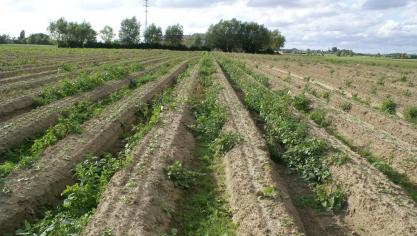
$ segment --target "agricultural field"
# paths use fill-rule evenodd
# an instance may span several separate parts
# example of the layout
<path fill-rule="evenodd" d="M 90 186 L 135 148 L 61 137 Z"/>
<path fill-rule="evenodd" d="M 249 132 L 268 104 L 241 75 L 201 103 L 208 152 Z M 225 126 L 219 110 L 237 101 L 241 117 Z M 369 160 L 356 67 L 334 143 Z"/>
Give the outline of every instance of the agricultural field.
<path fill-rule="evenodd" d="M 45 46 L 0 46 L 0 235 L 314 235 L 417 235 L 417 61 L 370 57 L 349 57 L 294 55 L 263 55 L 235 53 L 124 49 L 67 49 Z"/>

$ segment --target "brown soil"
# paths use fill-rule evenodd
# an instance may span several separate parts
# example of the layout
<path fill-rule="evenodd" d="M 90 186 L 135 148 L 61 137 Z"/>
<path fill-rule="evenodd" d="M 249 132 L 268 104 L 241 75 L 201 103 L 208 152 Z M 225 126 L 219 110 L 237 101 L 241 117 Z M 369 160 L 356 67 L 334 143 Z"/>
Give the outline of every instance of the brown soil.
<path fill-rule="evenodd" d="M 341 103 L 346 101 L 337 98 L 338 94 L 331 94 L 331 98 L 329 102 L 322 98 L 318 98 L 307 93 L 307 97 L 313 101 L 313 106 L 317 108 L 324 108 L 328 111 L 332 123 L 331 126 L 337 133 L 345 138 L 355 146 L 363 149 L 367 148 L 374 154 L 388 163 L 398 172 L 408 177 L 411 182 L 417 184 L 417 132 L 413 132 L 413 129 L 407 125 L 391 122 L 390 127 L 385 124 L 390 120 L 376 112 L 371 110 L 365 111 L 365 108 L 353 103 L 352 108 L 349 112 L 344 112 L 339 108 Z M 288 82 L 276 77 L 270 80 L 271 88 L 275 89 L 290 88 L 293 92 L 298 93 L 302 92 L 303 86 L 294 81 Z M 383 119 L 383 123 L 379 120 L 372 120 L 373 113 Z M 268 69 L 262 69 L 264 72 Z M 390 132 L 391 130 L 397 132 Z"/>
<path fill-rule="evenodd" d="M 0 122 L 8 120 L 22 113 L 22 111 L 30 111 L 33 104 L 33 99 L 36 95 L 41 94 L 42 88 L 36 89 L 37 87 L 46 83 L 50 83 L 45 86 L 50 86 L 52 87 L 58 83 L 51 83 L 63 78 L 65 78 L 65 74 L 53 77 L 41 79 L 36 79 L 17 83 L 13 83 L 12 86 L 6 86 L 2 89 L 10 89 L 14 90 L 14 88 L 20 90 L 24 89 L 26 87 L 32 91 L 31 93 L 25 89 L 27 91 L 25 95 L 15 98 L 9 98 L 5 101 L 0 103 Z M 153 59 L 151 58 L 147 58 L 143 60 L 130 60 L 131 62 L 136 61 L 140 63 L 145 66 L 154 64 L 162 61 L 167 58 L 157 58 Z M 85 69 L 83 70 L 86 71 L 93 70 L 93 68 Z M 115 64 L 121 63 L 120 61 Z M 0 91 L 1 92 L 2 87 Z"/>
<path fill-rule="evenodd" d="M 178 93 L 176 110 L 162 113 L 160 121 L 133 150 L 131 154 L 133 161 L 129 167 L 117 173 L 111 180 L 101 198 L 100 204 L 82 235 L 100 235 L 105 231 L 110 232 L 114 235 L 161 235 L 169 230 L 171 219 L 171 212 L 175 211 L 177 202 L 184 192 L 174 186 L 173 182 L 166 178 L 163 169 L 175 161 L 180 161 L 187 167 L 192 159 L 195 143 L 193 137 L 187 128 L 192 122 L 191 116 L 186 106 L 185 101 L 191 94 L 196 83 L 196 69 L 190 78 L 183 80 L 177 89 Z"/>
<path fill-rule="evenodd" d="M 244 140 L 224 156 L 225 174 L 225 182 L 227 193 L 230 197 L 229 201 L 232 209 L 233 219 L 237 226 L 236 234 L 241 235 L 301 235 L 305 230 L 288 194 L 287 188 L 275 171 L 275 167 L 269 156 L 266 144 L 252 119 L 223 74 L 218 74 L 219 81 L 223 88 L 220 99 L 227 107 L 230 113 L 230 118 L 225 126 L 225 130 L 239 133 Z M 263 193 L 267 187 L 272 187 L 275 192 L 272 197 L 263 196 Z"/>
<path fill-rule="evenodd" d="M 138 73 L 135 73 L 122 80 L 109 81 L 92 91 L 86 92 L 75 96 L 67 97 L 47 105 L 38 108 L 18 116 L 11 120 L 9 120 L 0 124 L 0 150 L 5 150 L 20 144 L 25 139 L 42 132 L 52 125 L 56 122 L 60 113 L 64 110 L 82 101 L 96 101 L 125 86 L 129 85 L 131 79 L 136 79 L 137 77 L 156 69 L 161 65 L 159 64 L 155 64 Z"/>
<path fill-rule="evenodd" d="M 186 68 L 187 61 L 174 68 L 164 77 L 146 84 L 134 91 L 131 96 L 126 97 L 107 108 L 97 117 L 87 122 L 82 126 L 83 130 L 82 134 L 71 135 L 60 141 L 55 145 L 47 149 L 40 157 L 33 168 L 14 172 L 6 178 L 5 186 L 12 191 L 8 194 L 1 193 L 0 200 L 0 232 L 10 232 L 14 230 L 22 224 L 24 220 L 29 219 L 35 216 L 37 211 L 44 205 L 54 203 L 66 186 L 72 183 L 72 171 L 76 164 L 84 160 L 87 154 L 95 154 L 103 151 L 112 146 L 135 120 L 135 114 L 140 107 L 158 93 L 173 83 L 176 77 Z"/>

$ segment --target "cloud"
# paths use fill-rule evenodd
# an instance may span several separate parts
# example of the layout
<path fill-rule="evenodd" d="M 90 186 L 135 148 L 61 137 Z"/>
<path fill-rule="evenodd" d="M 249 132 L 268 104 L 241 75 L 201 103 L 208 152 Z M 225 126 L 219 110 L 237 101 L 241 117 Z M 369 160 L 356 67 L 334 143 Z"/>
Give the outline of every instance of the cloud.
<path fill-rule="evenodd" d="M 376 10 L 389 9 L 394 8 L 403 7 L 407 5 L 412 1 L 408 0 L 367 0 L 363 5 L 363 9 Z"/>
<path fill-rule="evenodd" d="M 76 1 L 79 8 L 83 10 L 93 11 L 97 11 L 101 10 L 118 8 L 124 6 L 126 2 L 114 0 L 91 0 L 87 1 L 81 0 L 80 1 Z"/>
<path fill-rule="evenodd" d="M 195 8 L 210 7 L 218 5 L 227 4 L 232 4 L 238 1 L 236 0 L 222 0 L 206 1 L 186 0 L 158 0 L 154 3 L 150 3 L 152 7 L 153 6 L 154 6 L 162 8 Z"/>

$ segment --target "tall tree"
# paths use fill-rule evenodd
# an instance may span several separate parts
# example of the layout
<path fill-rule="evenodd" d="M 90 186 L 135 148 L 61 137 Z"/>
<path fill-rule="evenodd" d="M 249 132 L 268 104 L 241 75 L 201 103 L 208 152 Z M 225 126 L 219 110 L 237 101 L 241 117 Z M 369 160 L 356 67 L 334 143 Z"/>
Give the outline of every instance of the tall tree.
<path fill-rule="evenodd" d="M 163 38 L 162 31 L 161 27 L 157 27 L 156 25 L 152 23 L 153 24 L 149 25 L 145 31 L 144 35 L 145 43 L 152 44 L 160 44 Z"/>
<path fill-rule="evenodd" d="M 213 48 L 218 48 L 224 51 L 231 51 L 236 50 L 242 47 L 241 36 L 241 29 L 242 23 L 235 19 L 230 20 L 225 20 L 227 21 L 222 20 L 218 23 L 210 26 L 206 35 L 207 44 Z"/>
<path fill-rule="evenodd" d="M 47 45 L 51 44 L 50 37 L 48 35 L 41 33 L 37 33 L 35 34 L 31 34 L 27 39 L 27 43 L 30 44 L 34 44 Z"/>
<path fill-rule="evenodd" d="M 100 36 L 102 40 L 106 43 L 110 43 L 112 42 L 115 35 L 113 30 L 114 29 L 107 25 L 100 31 Z"/>
<path fill-rule="evenodd" d="M 256 52 L 269 48 L 270 38 L 269 30 L 264 26 L 258 24 L 254 22 L 244 22 L 246 23 L 242 23 L 240 28 L 241 30 L 240 36 L 241 38 L 242 49 L 246 52 L 248 52 L 252 53 Z"/>
<path fill-rule="evenodd" d="M 20 33 L 18 40 L 20 43 L 25 43 L 25 38 L 26 38 L 25 34 L 25 30 L 22 30 Z"/>
<path fill-rule="evenodd" d="M 168 26 L 165 33 L 165 41 L 167 45 L 173 46 L 177 46 L 181 45 L 183 38 L 183 26 L 176 24 L 177 25 Z"/>
<path fill-rule="evenodd" d="M 92 27 L 90 23 L 86 22 L 79 23 L 73 22 L 67 22 L 63 17 L 55 21 L 50 22 L 48 29 L 54 39 L 58 41 L 58 46 L 83 46 L 88 43 L 95 42 L 97 33 Z"/>
<path fill-rule="evenodd" d="M 140 42 L 140 24 L 137 20 L 135 16 L 133 16 L 133 17 L 129 19 L 129 18 L 124 19 L 121 23 L 121 27 L 119 33 L 120 42 L 123 44 L 128 45 L 132 45 L 136 44 Z"/>
<path fill-rule="evenodd" d="M 285 45 L 286 39 L 280 32 L 279 30 L 274 30 L 270 32 L 270 45 L 271 49 L 275 50 L 279 50 L 281 48 Z"/>

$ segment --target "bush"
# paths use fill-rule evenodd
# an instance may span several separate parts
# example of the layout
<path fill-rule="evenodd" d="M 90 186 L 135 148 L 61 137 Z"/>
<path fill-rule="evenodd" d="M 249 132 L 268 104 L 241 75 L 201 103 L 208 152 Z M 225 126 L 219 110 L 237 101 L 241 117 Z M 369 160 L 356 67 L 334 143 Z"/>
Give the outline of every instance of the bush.
<path fill-rule="evenodd" d="M 381 107 L 381 111 L 382 111 L 389 114 L 395 114 L 396 110 L 396 106 L 397 106 L 395 102 L 391 99 L 389 98 L 390 99 L 385 99 L 382 103 Z"/>
<path fill-rule="evenodd" d="M 417 123 L 417 107 L 413 106 L 411 107 L 407 107 L 404 112 L 404 116 L 406 120 L 412 123 Z"/>
<path fill-rule="evenodd" d="M 340 104 L 340 108 L 344 111 L 347 112 L 351 110 L 352 106 L 353 105 L 349 102 L 342 102 L 344 103 Z"/>
<path fill-rule="evenodd" d="M 304 93 L 294 97 L 293 100 L 293 106 L 298 110 L 306 112 L 310 111 L 311 109 L 310 104 L 311 106 L 311 101 L 306 97 Z"/>
<path fill-rule="evenodd" d="M 310 118 L 318 125 L 322 127 L 328 127 L 331 123 L 331 122 L 327 117 L 327 113 L 325 110 L 321 109 L 316 109 L 310 113 Z"/>

